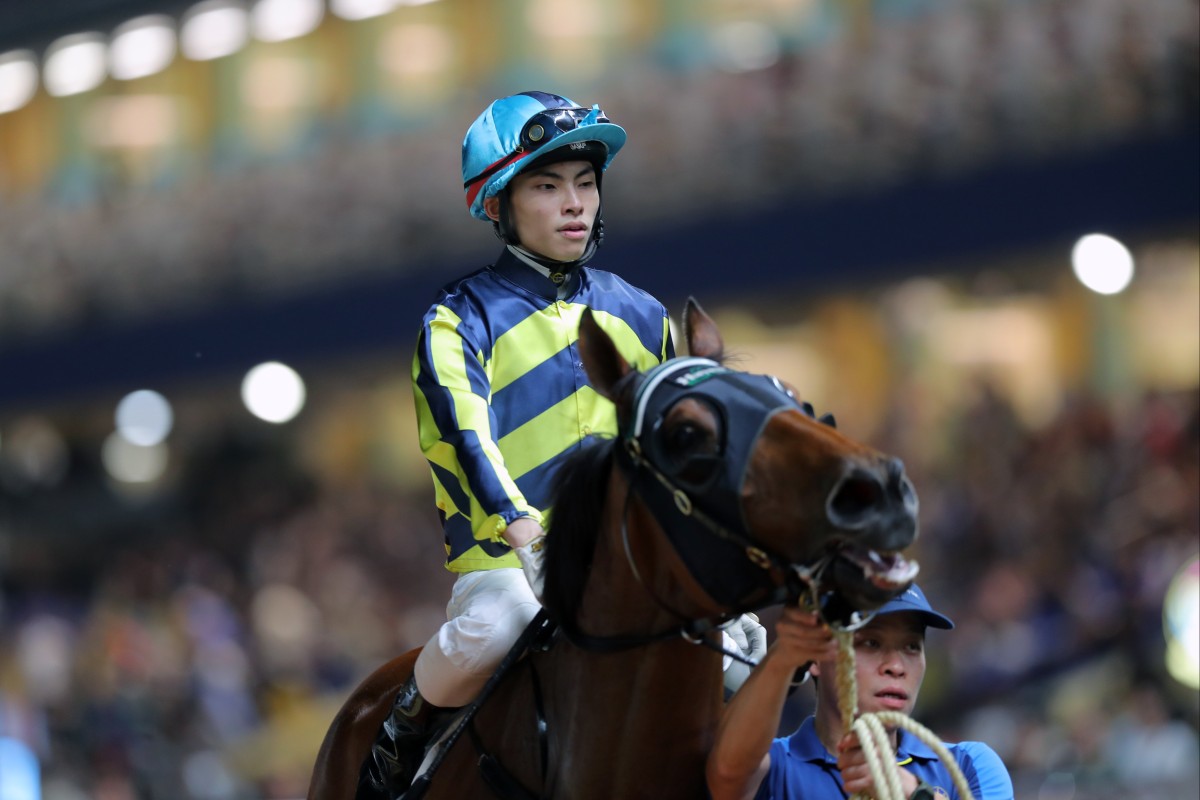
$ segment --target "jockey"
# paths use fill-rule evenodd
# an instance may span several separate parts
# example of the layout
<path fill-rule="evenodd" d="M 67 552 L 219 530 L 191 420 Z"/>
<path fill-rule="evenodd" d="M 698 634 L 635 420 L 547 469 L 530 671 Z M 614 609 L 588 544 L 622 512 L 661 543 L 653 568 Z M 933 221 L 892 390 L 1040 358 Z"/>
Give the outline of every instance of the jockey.
<path fill-rule="evenodd" d="M 604 237 L 601 216 L 601 178 L 626 140 L 626 133 L 596 106 L 585 108 L 559 95 L 533 91 L 494 100 L 469 128 L 462 146 L 462 170 L 467 207 L 474 218 L 490 222 L 504 246 L 494 263 L 446 285 L 424 317 L 412 369 L 420 443 L 430 466 L 445 539 L 446 568 L 457 574 L 447 609 L 447 621 L 424 647 L 364 767 L 364 780 L 380 791 L 408 786 L 421 760 L 434 714 L 470 703 L 540 608 L 543 533 L 551 516 L 550 491 L 559 463 L 594 437 L 617 435 L 615 407 L 591 388 L 578 351 L 578 330 L 583 311 L 590 308 L 629 364 L 642 371 L 674 356 L 667 311 L 659 301 L 616 275 L 588 266 Z"/>

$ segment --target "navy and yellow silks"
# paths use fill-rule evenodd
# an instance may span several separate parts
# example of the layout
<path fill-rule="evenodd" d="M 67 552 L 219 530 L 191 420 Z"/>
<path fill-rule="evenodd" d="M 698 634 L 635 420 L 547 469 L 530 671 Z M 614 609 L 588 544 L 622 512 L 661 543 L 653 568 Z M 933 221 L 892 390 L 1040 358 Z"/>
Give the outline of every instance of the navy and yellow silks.
<path fill-rule="evenodd" d="M 528 515 L 545 525 L 550 509 L 549 495 L 558 463 L 592 436 L 616 434 L 615 408 L 590 387 L 578 350 L 578 331 L 583 312 L 588 307 L 628 362 L 643 371 L 674 355 L 667 312 L 657 300 L 610 273 L 583 266 L 569 275 L 563 288 L 505 250 L 495 264 L 447 285 L 424 318 L 413 366 L 413 380 L 421 447 L 432 469 L 436 503 L 443 519 L 448 569 L 457 572 L 520 565 L 500 535 L 515 518 Z"/>

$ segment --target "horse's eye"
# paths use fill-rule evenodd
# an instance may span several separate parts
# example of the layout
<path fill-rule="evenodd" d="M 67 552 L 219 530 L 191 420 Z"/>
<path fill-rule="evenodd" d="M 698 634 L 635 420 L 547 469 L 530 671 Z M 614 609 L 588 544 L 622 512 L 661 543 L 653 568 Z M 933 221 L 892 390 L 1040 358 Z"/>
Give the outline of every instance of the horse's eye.
<path fill-rule="evenodd" d="M 684 454 L 691 453 L 702 447 L 706 440 L 712 439 L 708 432 L 692 422 L 685 422 L 669 431 L 666 438 L 669 451 L 674 454 Z"/>
<path fill-rule="evenodd" d="M 688 398 L 678 403 L 666 414 L 660 436 L 660 443 L 669 468 L 681 481 L 699 484 L 706 482 L 711 475 L 720 452 L 720 416 L 707 400 Z"/>

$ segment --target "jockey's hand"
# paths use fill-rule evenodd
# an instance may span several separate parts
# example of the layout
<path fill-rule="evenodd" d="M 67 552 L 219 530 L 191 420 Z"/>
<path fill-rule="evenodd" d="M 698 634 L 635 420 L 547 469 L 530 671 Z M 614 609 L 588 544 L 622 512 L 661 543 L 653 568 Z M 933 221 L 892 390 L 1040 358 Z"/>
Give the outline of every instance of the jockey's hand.
<path fill-rule="evenodd" d="M 544 586 L 545 536 L 541 525 L 530 517 L 521 517 L 510 523 L 503 535 L 513 547 L 526 578 L 537 599 L 541 602 Z"/>
<path fill-rule="evenodd" d="M 722 636 L 723 646 L 728 650 L 738 652 L 746 658 L 757 663 L 767 651 L 767 633 L 765 627 L 760 624 L 756 615 L 747 612 L 722 626 Z M 750 673 L 752 667 L 728 655 L 724 656 L 724 684 L 729 693 L 737 691 Z"/>

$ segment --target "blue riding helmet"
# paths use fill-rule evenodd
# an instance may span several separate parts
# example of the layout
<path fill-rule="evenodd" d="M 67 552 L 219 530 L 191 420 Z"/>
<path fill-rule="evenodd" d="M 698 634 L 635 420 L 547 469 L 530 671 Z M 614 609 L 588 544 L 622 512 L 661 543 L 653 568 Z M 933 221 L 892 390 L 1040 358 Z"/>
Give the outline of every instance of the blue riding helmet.
<path fill-rule="evenodd" d="M 570 160 L 571 156 L 597 164 L 597 179 L 626 141 L 626 132 L 607 118 L 597 104 L 588 110 L 561 96 L 537 91 L 530 91 L 495 100 L 471 125 L 464 139 L 462 149 L 462 168 L 466 201 L 471 214 L 479 220 L 490 220 L 484 209 L 484 199 L 501 193 L 514 176 L 535 162 L 545 163 L 547 154 L 569 146 L 570 156 L 565 152 L 557 153 L 559 160 Z"/>

